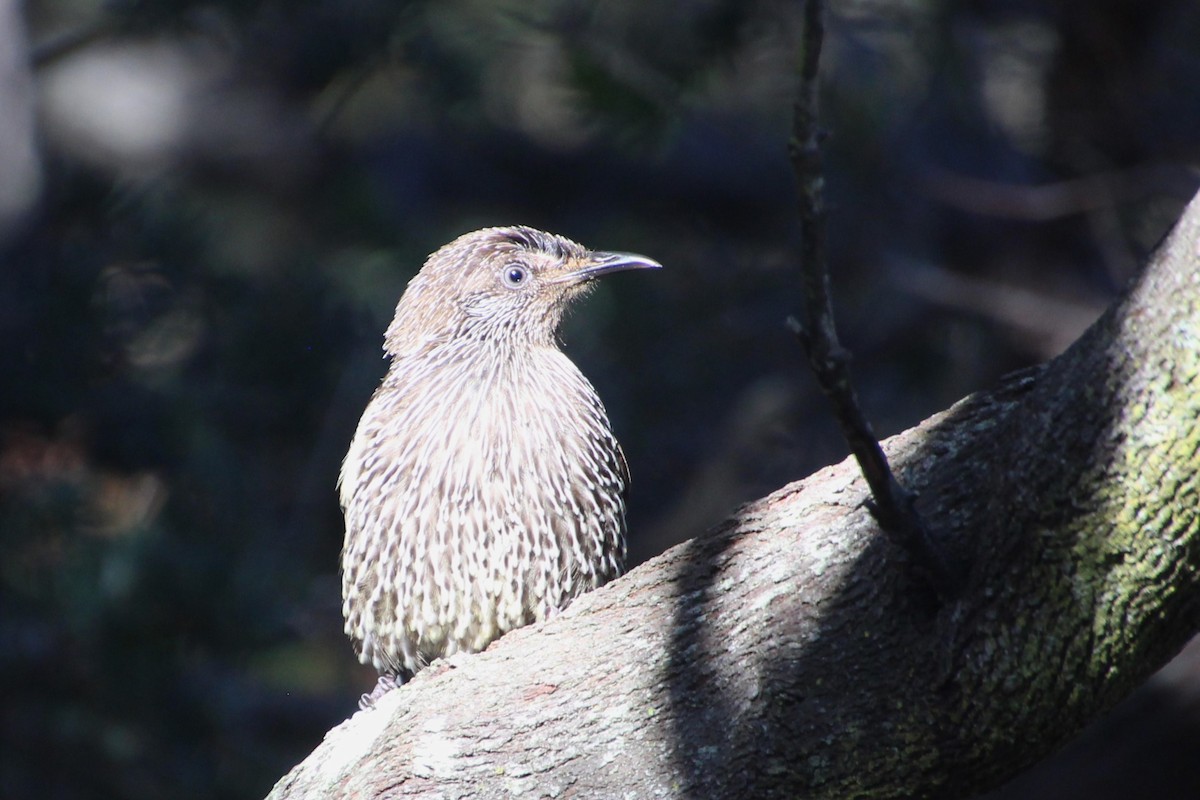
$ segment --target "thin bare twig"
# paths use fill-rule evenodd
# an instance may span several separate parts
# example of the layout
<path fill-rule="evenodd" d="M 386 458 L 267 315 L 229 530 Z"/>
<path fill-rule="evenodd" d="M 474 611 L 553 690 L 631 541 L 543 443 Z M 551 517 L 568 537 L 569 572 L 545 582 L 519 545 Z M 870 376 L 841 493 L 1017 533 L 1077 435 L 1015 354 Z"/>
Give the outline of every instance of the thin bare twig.
<path fill-rule="evenodd" d="M 896 479 L 856 397 L 850 374 L 851 355 L 838 341 L 832 309 L 826 250 L 826 209 L 823 197 L 824 183 L 820 145 L 825 133 L 818 126 L 819 63 L 824 34 L 822 0 L 806 0 L 800 83 L 794 107 L 792 136 L 789 145 L 789 155 L 798 186 L 802 243 L 800 252 L 805 326 L 792 316 L 787 322 L 800 341 L 820 387 L 832 403 L 835 416 L 874 496 L 872 510 L 879 523 L 909 554 L 942 598 L 954 596 L 959 583 L 915 510 L 913 495 L 903 488 Z"/>

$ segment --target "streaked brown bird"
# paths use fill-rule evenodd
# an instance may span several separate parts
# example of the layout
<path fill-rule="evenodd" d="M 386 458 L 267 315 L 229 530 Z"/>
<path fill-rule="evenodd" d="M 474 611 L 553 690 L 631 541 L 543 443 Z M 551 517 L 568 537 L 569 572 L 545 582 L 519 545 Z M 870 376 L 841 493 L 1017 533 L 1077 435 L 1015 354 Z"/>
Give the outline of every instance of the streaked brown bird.
<path fill-rule="evenodd" d="M 480 230 L 460 237 L 432 254 L 401 297 L 383 345 L 391 366 L 364 413 L 342 466 L 339 486 L 346 527 L 342 561 L 344 626 L 362 662 L 373 664 L 384 677 L 402 681 L 438 657 L 480 650 L 507 631 L 548 617 L 575 597 L 618 576 L 624 569 L 626 462 L 595 389 L 558 346 L 557 329 L 568 305 L 587 292 L 595 278 L 617 271 L 661 267 L 641 255 L 591 251 L 566 238 L 521 226 Z"/>

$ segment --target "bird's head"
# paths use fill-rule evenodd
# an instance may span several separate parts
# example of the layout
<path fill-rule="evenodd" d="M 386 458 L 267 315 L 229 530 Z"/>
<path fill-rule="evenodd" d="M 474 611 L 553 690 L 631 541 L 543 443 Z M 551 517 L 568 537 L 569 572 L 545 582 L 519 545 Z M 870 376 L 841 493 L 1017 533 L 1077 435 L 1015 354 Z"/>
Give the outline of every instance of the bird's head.
<path fill-rule="evenodd" d="M 540 344 L 551 343 L 568 303 L 585 293 L 595 278 L 618 271 L 661 267 L 657 261 L 636 254 L 592 251 L 569 239 L 523 226 L 486 228 L 462 236 L 433 253 L 402 295 L 385 339 L 385 351 L 394 356 L 408 355 L 460 338 Z"/>

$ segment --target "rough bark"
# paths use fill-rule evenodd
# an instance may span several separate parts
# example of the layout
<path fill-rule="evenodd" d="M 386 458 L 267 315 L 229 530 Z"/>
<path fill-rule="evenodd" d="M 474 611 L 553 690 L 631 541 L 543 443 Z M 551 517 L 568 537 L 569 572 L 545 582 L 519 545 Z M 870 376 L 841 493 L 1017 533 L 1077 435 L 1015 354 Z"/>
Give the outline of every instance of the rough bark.
<path fill-rule="evenodd" d="M 991 788 L 1049 752 L 1121 698 L 1183 646 L 1198 627 L 1200 420 L 1200 203 L 1196 199 L 1131 291 L 1062 356 L 954 407 L 886 443 L 900 480 L 920 493 L 919 510 L 966 580 L 966 589 L 954 603 L 939 604 L 865 509 L 866 489 L 853 463 L 840 463 L 745 507 L 725 524 L 646 563 L 618 582 L 586 596 L 553 621 L 509 634 L 484 653 L 433 667 L 332 731 L 312 755 L 276 785 L 272 798 L 319 797 L 963 797 Z"/>

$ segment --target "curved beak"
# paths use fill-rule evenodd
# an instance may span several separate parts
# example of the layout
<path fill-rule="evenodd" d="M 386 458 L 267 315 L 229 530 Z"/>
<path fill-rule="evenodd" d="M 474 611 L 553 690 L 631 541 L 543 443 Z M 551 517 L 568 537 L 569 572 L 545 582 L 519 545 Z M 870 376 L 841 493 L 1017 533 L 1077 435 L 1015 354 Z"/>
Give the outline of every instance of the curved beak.
<path fill-rule="evenodd" d="M 578 268 L 558 276 L 553 282 L 584 282 L 609 273 L 639 269 L 658 269 L 662 267 L 660 263 L 645 256 L 631 253 L 595 251 L 578 262 Z"/>

